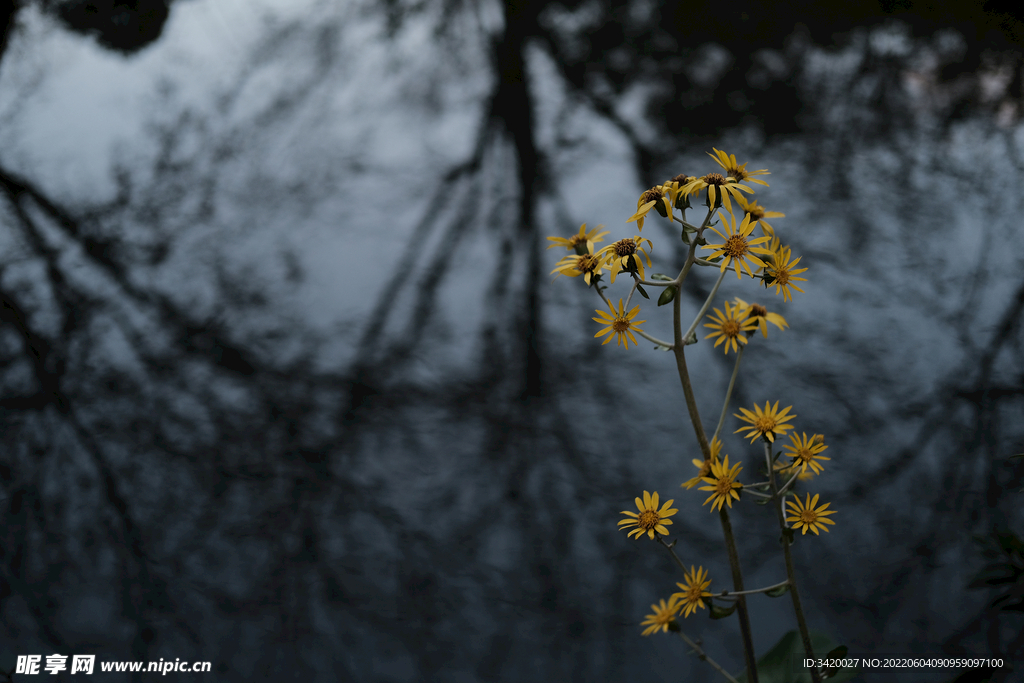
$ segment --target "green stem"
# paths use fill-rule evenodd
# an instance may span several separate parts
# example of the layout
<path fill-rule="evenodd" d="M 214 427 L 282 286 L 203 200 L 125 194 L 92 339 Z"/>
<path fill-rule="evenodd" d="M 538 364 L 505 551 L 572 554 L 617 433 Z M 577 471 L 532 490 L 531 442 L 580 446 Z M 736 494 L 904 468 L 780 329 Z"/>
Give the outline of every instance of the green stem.
<path fill-rule="evenodd" d="M 633 295 L 639 283 L 639 278 L 634 278 L 632 287 L 626 299 L 625 306 L 625 310 L 628 311 L 630 302 Z"/>
<path fill-rule="evenodd" d="M 722 429 L 727 412 L 738 373 L 738 371 L 745 347 L 745 345 L 739 348 L 734 368 L 728 387 L 719 421 L 714 434 L 713 439 L 718 438 Z"/>
<path fill-rule="evenodd" d="M 656 536 L 656 540 L 669 550 L 676 562 L 680 567 L 683 571 L 685 575 L 688 570 L 674 551 L 675 540 L 671 543 L 665 543 L 661 537 L 662 536 Z"/>
<path fill-rule="evenodd" d="M 747 672 L 747 679 L 749 683 L 758 683 L 758 676 L 755 653 L 752 640 L 749 616 L 747 609 L 740 564 L 731 525 L 726 508 L 721 506 L 720 515 L 733 577 L 734 592 L 740 595 L 736 601 L 737 614 L 739 619 L 741 634 L 744 646 L 744 650 Z"/>
<path fill-rule="evenodd" d="M 719 277 L 702 307 L 691 325 L 683 336 L 684 339 L 690 337 L 694 332 L 701 319 L 703 318 L 711 304 L 724 278 L 726 270 L 722 269 Z"/>
<path fill-rule="evenodd" d="M 635 328 L 631 328 L 631 331 L 644 338 L 656 344 L 670 348 L 673 348 L 673 343 L 671 342 L 661 340 L 654 337 L 646 333 L 641 330 Z"/>
<path fill-rule="evenodd" d="M 770 481 L 773 494 L 776 498 L 775 505 L 779 524 L 783 534 L 783 545 L 787 575 L 790 586 L 790 591 L 801 637 L 806 655 L 809 659 L 815 659 L 809 632 L 803 611 L 795 578 L 795 573 L 790 546 L 789 531 L 785 519 L 785 514 L 776 481 L 771 452 L 771 444 L 765 439 L 765 452 Z M 810 671 L 813 683 L 823 683 L 817 667 L 811 666 Z"/>
<path fill-rule="evenodd" d="M 774 585 L 758 589 L 746 590 L 741 592 L 735 591 L 724 591 L 719 594 L 714 594 L 710 597 L 726 598 L 737 595 L 745 595 L 761 593 L 780 588 L 789 584 L 788 579 L 786 580 Z"/>
<path fill-rule="evenodd" d="M 703 649 L 695 642 L 689 638 L 679 630 L 679 635 L 697 655 L 699 659 L 706 662 L 723 675 L 726 679 L 732 683 L 738 683 L 737 679 L 732 676 L 713 660 L 707 656 Z"/>
<path fill-rule="evenodd" d="M 694 429 L 704 460 L 711 460 L 711 453 L 706 434 L 701 422 L 688 373 L 685 356 L 685 345 L 682 335 L 680 321 L 680 297 L 676 296 L 674 300 L 674 344 L 673 349 L 690 419 Z"/>
<path fill-rule="evenodd" d="M 676 286 L 680 289 L 673 301 L 673 313 L 674 353 L 688 411 L 700 448 L 705 460 L 711 460 L 710 447 L 701 421 L 686 364 L 684 339 L 681 324 L 681 286 L 694 262 L 696 246 L 704 230 L 713 216 L 715 209 L 710 207 L 708 213 L 690 244 L 687 259 L 675 281 Z M 744 648 L 748 683 L 758 683 L 755 655 L 745 597 L 741 595 L 737 600 L 737 611 Z M 732 571 L 734 590 L 738 592 L 743 591 L 742 573 L 732 530 L 727 511 L 723 506 L 720 510 L 720 516 Z"/>

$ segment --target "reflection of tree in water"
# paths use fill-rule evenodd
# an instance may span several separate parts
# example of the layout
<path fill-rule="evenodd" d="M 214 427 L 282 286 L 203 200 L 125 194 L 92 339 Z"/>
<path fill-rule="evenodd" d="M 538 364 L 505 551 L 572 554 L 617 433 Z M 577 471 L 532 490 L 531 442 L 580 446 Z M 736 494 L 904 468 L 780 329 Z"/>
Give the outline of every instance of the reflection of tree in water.
<path fill-rule="evenodd" d="M 793 28 L 815 5 L 738 10 L 736 16 L 677 16 L 641 3 L 509 3 L 498 19 L 450 2 L 442 12 L 390 2 L 381 4 L 393 41 L 414 22 L 434 22 L 438 39 L 459 59 L 474 46 L 486 51 L 491 86 L 482 105 L 476 142 L 463 161 L 438 173 L 433 195 L 360 331 L 349 367 L 324 371 L 316 361 L 324 345 L 274 291 L 302 279 L 296 265 L 261 264 L 260 276 L 236 268 L 213 247 L 205 264 L 182 258 L 179 243 L 197 239 L 195 225 L 236 235 L 223 221 L 226 171 L 246 147 L 275 134 L 323 87 L 337 35 L 316 22 L 278 27 L 219 106 L 229 110 L 263 65 L 298 54 L 316 66 L 234 129 L 213 131 L 201 115 L 185 113 L 156 129 L 160 152 L 152 169 L 119 171 L 120 195 L 105 207 L 68 206 L 0 162 L 8 241 L 0 285 L 3 356 L 6 518 L 0 543 L 4 619 L 21 652 L 28 633 L 62 654 L 94 649 L 107 658 L 155 659 L 185 652 L 223 667 L 221 677 L 271 669 L 339 679 L 441 679 L 464 669 L 485 680 L 556 674 L 576 680 L 614 680 L 652 666 L 628 644 L 637 639 L 636 595 L 648 604 L 647 578 L 671 586 L 669 568 L 626 543 L 610 523 L 634 476 L 604 434 L 630 431 L 615 409 L 591 398 L 610 395 L 593 349 L 565 354 L 544 322 L 548 259 L 541 236 L 572 230 L 554 168 L 583 140 L 563 115 L 553 148 L 538 147 L 540 85 L 526 64 L 532 49 L 549 55 L 570 95 L 567 109 L 582 107 L 611 123 L 632 146 L 638 176 L 651 185 L 688 147 L 738 127 L 759 126 L 770 140 L 798 140 L 807 154 L 808 190 L 828 195 L 830 210 L 844 215 L 854 255 L 882 235 L 855 211 L 863 182 L 845 163 L 866 146 L 892 148 L 897 176 L 909 177 L 922 165 L 954 176 L 941 143 L 956 122 L 974 117 L 1013 121 L 1021 101 L 1021 59 L 919 24 L 905 49 L 899 35 L 853 30 L 878 23 L 872 12 L 827 29 Z M 861 644 L 878 646 L 884 623 L 926 601 L 911 584 L 934 569 L 956 530 L 1006 524 L 1004 452 L 1019 428 L 1021 283 L 989 335 L 979 342 L 971 315 L 988 283 L 982 265 L 950 320 L 969 359 L 930 396 L 914 395 L 876 376 L 906 406 L 897 419 L 920 424 L 919 451 L 895 451 L 874 475 L 898 483 L 928 443 L 943 459 L 942 483 L 915 504 L 931 512 L 909 536 L 884 542 L 913 550 L 878 574 L 867 601 L 821 587 L 819 598 L 862 630 Z M 485 309 L 473 331 L 477 344 L 451 380 L 422 381 L 416 371 L 443 344 L 444 295 L 482 222 L 485 242 L 511 264 L 481 278 Z M 877 414 L 849 398 L 836 373 L 822 370 L 805 381 L 845 411 L 849 433 L 829 434 L 834 443 L 882 427 Z M 875 351 L 838 336 L 827 338 L 839 359 L 884 375 Z M 819 46 L 847 29 L 854 68 L 821 70 Z M 647 128 L 621 113 L 620 102 L 640 86 L 647 90 Z M 283 193 L 283 200 L 314 204 L 328 190 L 312 181 Z M 68 26 L 89 32 L 104 24 L 90 12 L 88 22 L 65 2 Z M 1006 173 L 1021 178 L 1012 128 L 1005 135 Z M 892 207 L 913 226 L 913 191 Z M 985 500 L 966 497 L 963 481 L 985 482 Z M 922 643 L 946 636 L 942 623 L 919 632 Z M 479 18 L 480 44 L 458 39 Z M 710 552 L 713 545 L 695 525 L 693 545 Z M 851 494 L 868 503 L 879 491 L 860 486 Z M 396 662 L 392 671 L 367 669 L 385 658 Z"/>

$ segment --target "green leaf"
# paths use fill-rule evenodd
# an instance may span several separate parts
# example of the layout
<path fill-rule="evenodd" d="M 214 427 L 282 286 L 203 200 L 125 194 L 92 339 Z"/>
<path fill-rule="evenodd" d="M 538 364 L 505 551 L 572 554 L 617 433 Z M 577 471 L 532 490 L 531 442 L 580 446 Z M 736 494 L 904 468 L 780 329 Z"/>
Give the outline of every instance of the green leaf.
<path fill-rule="evenodd" d="M 780 545 L 786 545 L 788 540 L 788 545 L 792 545 L 794 541 L 795 535 L 795 530 L 788 527 L 783 530 L 779 540 Z"/>
<path fill-rule="evenodd" d="M 1024 453 L 1018 453 L 1020 454 L 1015 454 L 1008 457 L 1011 459 L 1024 458 Z"/>
<path fill-rule="evenodd" d="M 675 297 L 676 292 L 676 288 L 673 286 L 669 286 L 664 288 L 664 290 L 659 297 L 657 304 L 659 306 L 665 305 L 673 301 Z"/>
<path fill-rule="evenodd" d="M 733 614 L 736 609 L 736 603 L 729 607 L 720 606 L 712 602 L 710 606 L 710 619 L 720 619 L 725 618 Z"/>
<path fill-rule="evenodd" d="M 780 597 L 784 595 L 789 591 L 791 585 L 787 584 L 781 586 L 765 592 L 766 596 L 774 598 Z"/>
<path fill-rule="evenodd" d="M 638 284 L 637 286 L 637 290 L 644 298 L 649 300 L 650 298 L 646 292 L 643 288 L 643 287 Z"/>
<path fill-rule="evenodd" d="M 652 280 L 661 281 L 671 281 L 674 279 L 667 275 L 660 273 L 654 273 L 650 276 Z"/>
<path fill-rule="evenodd" d="M 658 345 L 653 346 L 655 350 L 668 351 L 673 351 L 672 347 L 667 346 L 658 344 L 660 345 Z"/>
<path fill-rule="evenodd" d="M 806 656 L 799 634 L 794 630 L 786 633 L 757 663 L 758 677 L 760 683 L 812 683 L 809 669 L 803 666 L 803 661 Z M 842 650 L 844 646 L 837 646 L 829 636 L 820 632 L 810 631 L 811 642 L 816 658 L 827 658 Z M 836 669 L 834 676 L 826 679 L 829 683 L 843 683 L 852 679 L 859 673 L 859 669 L 852 667 Z M 746 672 L 736 678 L 742 683 L 746 683 L 747 679 Z"/>

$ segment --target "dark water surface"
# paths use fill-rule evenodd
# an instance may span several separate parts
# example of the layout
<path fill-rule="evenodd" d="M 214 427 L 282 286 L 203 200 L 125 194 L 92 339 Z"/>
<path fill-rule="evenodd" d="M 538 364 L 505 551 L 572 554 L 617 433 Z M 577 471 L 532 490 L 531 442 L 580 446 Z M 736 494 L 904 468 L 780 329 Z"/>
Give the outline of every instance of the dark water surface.
<path fill-rule="evenodd" d="M 0 65 L 0 425 L 0 511 L 0 669 L 26 654 L 94 654 L 100 660 L 207 660 L 214 680 L 491 681 L 722 680 L 669 633 L 642 638 L 640 620 L 683 579 L 666 551 L 646 539 L 631 541 L 615 525 L 643 489 L 677 500 L 672 530 L 682 562 L 708 568 L 716 591 L 731 586 L 720 526 L 699 492 L 681 489 L 699 455 L 670 353 L 600 344 L 591 318 L 601 301 L 578 280 L 547 275 L 561 254 L 543 239 L 601 222 L 616 240 L 636 234 L 627 222 L 643 189 L 672 175 L 717 170 L 706 153 L 716 146 L 772 173 L 755 198 L 787 216 L 771 222 L 808 271 L 792 302 L 728 274 L 714 304 L 738 296 L 784 314 L 790 329 L 751 340 L 732 405 L 792 404 L 798 431 L 825 434 L 830 462 L 809 488 L 838 511 L 829 535 L 798 538 L 794 551 L 809 621 L 857 654 L 1016 656 L 1024 652 L 1018 615 L 984 610 L 994 594 L 967 588 L 985 561 L 972 535 L 1020 530 L 1020 468 L 1007 458 L 1024 449 L 1021 61 L 1019 48 L 982 15 L 947 21 L 886 6 L 821 26 L 750 6 L 688 26 L 668 9 L 645 3 L 246 3 L 177 2 L 158 26 L 103 22 L 38 3 L 20 10 Z M 745 499 L 731 512 L 748 588 L 785 578 L 773 514 Z M 686 353 L 704 423 L 713 430 L 733 362 L 703 340 Z M 697 614 L 683 628 L 731 672 L 743 668 L 737 623 Z M 789 598 L 749 601 L 758 653 L 795 627 Z M 675 273 L 684 255 L 676 230 L 652 213 L 642 233 L 654 241 L 654 271 Z M 741 425 L 727 417 L 725 448 L 751 482 L 763 453 L 732 432 Z M 670 310 L 637 297 L 649 334 L 671 339 Z M 682 301 L 687 325 L 715 280 L 699 271 Z M 954 680 L 952 671 L 905 671 L 899 680 Z"/>

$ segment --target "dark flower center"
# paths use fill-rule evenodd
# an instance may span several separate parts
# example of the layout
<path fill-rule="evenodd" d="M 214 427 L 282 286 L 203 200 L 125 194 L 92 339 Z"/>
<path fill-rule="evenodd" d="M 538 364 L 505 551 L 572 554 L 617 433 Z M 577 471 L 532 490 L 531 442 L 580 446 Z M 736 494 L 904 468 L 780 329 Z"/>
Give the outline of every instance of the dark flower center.
<path fill-rule="evenodd" d="M 614 250 L 618 257 L 623 257 L 632 255 L 637 252 L 637 245 L 632 239 L 625 239 L 619 241 L 614 244 Z"/>
<path fill-rule="evenodd" d="M 581 272 L 590 272 L 596 269 L 600 263 L 600 259 L 596 255 L 588 254 L 577 257 L 576 269 Z"/>
<path fill-rule="evenodd" d="M 653 201 L 657 201 L 661 199 L 663 195 L 661 191 L 656 188 L 651 188 L 643 193 L 641 197 L 641 205 Z"/>
<path fill-rule="evenodd" d="M 646 529 L 653 529 L 660 521 L 660 517 L 656 512 L 650 511 L 645 511 L 639 514 L 639 527 Z"/>
<path fill-rule="evenodd" d="M 739 258 L 746 254 L 748 250 L 748 244 L 745 238 L 740 235 L 731 235 L 726 241 L 724 245 L 724 249 L 727 255 L 734 258 Z"/>

